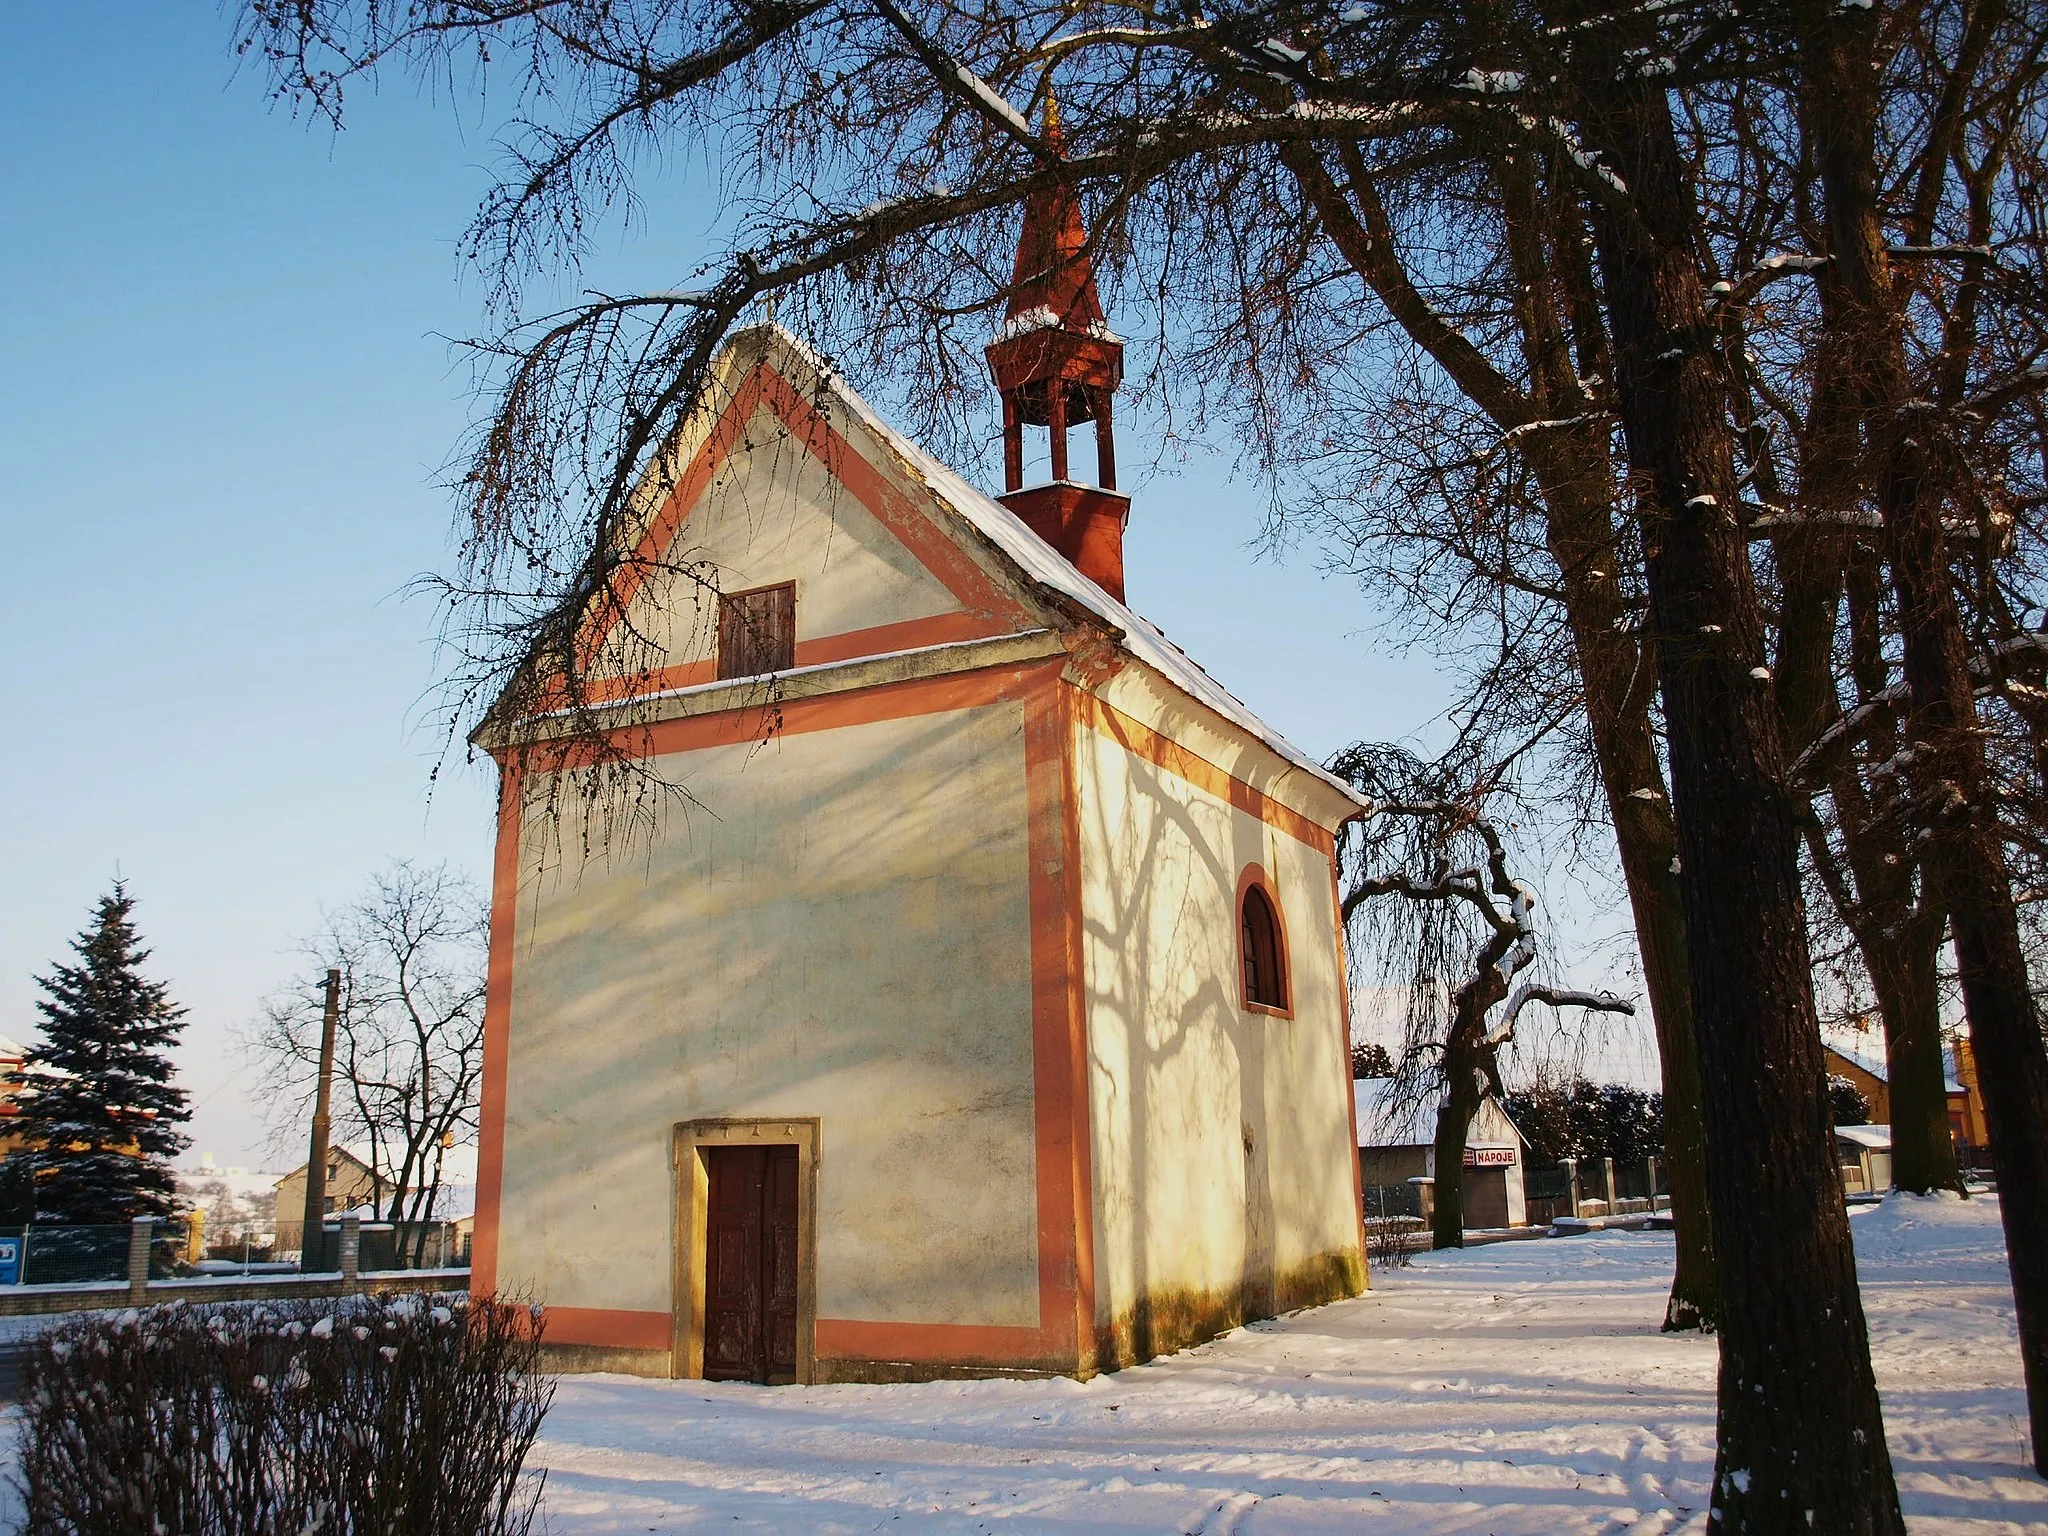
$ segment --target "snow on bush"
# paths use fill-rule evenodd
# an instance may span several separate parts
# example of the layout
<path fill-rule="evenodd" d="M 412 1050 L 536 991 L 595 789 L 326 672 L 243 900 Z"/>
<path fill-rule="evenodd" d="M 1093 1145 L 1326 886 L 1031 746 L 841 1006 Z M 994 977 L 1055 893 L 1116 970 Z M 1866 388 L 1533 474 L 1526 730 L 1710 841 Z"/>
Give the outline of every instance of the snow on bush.
<path fill-rule="evenodd" d="M 490 1299 L 401 1296 L 248 1307 L 163 1307 L 82 1316 L 39 1337 L 27 1366 L 15 1476 L 27 1536 L 380 1536 L 525 1536 L 535 1521 L 542 1478 L 521 1473 L 554 1391 L 537 1369 L 540 1323 L 536 1310 Z"/>

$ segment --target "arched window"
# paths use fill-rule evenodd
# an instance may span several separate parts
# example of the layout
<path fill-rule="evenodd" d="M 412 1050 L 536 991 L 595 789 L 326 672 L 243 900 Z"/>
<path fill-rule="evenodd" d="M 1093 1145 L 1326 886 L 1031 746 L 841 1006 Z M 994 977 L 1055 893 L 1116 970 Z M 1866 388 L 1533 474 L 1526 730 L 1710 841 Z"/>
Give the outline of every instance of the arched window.
<path fill-rule="evenodd" d="M 1244 1003 L 1247 1008 L 1285 1013 L 1289 1008 L 1286 946 L 1279 914 L 1266 885 L 1256 872 L 1250 869 L 1240 891 L 1240 932 Z"/>

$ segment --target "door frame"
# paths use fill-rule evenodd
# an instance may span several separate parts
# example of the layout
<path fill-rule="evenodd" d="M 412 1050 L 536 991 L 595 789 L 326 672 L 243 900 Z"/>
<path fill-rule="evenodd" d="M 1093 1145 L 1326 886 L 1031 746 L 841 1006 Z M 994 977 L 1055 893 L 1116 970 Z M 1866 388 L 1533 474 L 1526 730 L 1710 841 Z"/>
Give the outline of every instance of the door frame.
<path fill-rule="evenodd" d="M 706 1308 L 709 1169 L 705 1149 L 722 1147 L 792 1145 L 798 1149 L 798 1247 L 796 1381 L 803 1385 L 815 1381 L 817 1179 L 820 1159 L 821 1121 L 815 1117 L 704 1118 L 676 1123 L 673 1133 L 674 1205 L 671 1376 L 689 1379 L 703 1378 Z"/>

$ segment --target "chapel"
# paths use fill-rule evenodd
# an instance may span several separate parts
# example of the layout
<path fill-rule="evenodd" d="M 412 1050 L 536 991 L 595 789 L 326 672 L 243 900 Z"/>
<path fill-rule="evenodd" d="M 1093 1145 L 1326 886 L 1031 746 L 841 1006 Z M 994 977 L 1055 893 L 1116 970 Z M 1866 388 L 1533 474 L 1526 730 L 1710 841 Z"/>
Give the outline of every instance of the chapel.
<path fill-rule="evenodd" d="M 621 852 L 565 773 L 562 714 L 502 704 L 476 738 L 500 763 L 473 1286 L 538 1302 L 558 1366 L 766 1382 L 882 1381 L 1012 1373 L 1090 1375 L 1191 1345 L 1242 1322 L 1358 1293 L 1365 1283 L 1335 838 L 1364 802 L 1213 680 L 1125 603 L 1128 497 L 1116 488 L 1113 413 L 1124 351 L 1103 313 L 1077 198 L 1057 189 L 1028 206 L 1005 325 L 987 354 L 1004 421 L 1004 493 L 991 497 L 898 433 L 792 334 L 761 324 L 729 338 L 702 406 L 670 444 L 640 503 L 638 581 L 616 625 L 589 624 L 588 664 L 618 725 L 612 744 L 685 789 Z M 1044 432 L 1050 475 L 1027 485 L 1027 449 Z M 1070 437 L 1093 427 L 1093 478 L 1069 454 Z"/>

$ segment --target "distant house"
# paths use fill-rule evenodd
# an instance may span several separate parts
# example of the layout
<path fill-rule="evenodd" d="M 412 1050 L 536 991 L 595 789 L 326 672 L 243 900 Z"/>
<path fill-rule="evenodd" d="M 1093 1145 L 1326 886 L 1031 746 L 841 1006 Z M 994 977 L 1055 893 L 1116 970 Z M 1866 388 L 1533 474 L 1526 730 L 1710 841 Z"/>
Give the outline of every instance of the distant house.
<path fill-rule="evenodd" d="M 399 1222 L 395 1229 L 378 1224 L 381 1239 L 364 1238 L 365 1263 L 373 1251 L 403 1265 L 415 1251 L 424 1267 L 467 1264 L 472 1243 L 476 1211 L 475 1147 L 459 1146 L 445 1151 L 431 1210 L 421 1222 Z M 379 1179 L 362 1151 L 338 1144 L 329 1150 L 323 1214 L 332 1217 L 354 1212 L 370 1223 L 390 1204 L 391 1179 Z M 277 1249 L 296 1252 L 302 1240 L 307 1168 L 303 1164 L 276 1181 Z M 412 1206 L 410 1196 L 402 1204 Z"/>
<path fill-rule="evenodd" d="M 345 1146 L 337 1145 L 329 1148 L 325 1182 L 323 1214 L 334 1214 L 382 1203 L 385 1183 L 376 1176 L 369 1161 Z M 295 1246 L 299 1228 L 303 1227 L 308 1167 L 302 1164 L 276 1181 L 276 1215 L 281 1228 L 291 1228 L 292 1239 L 289 1243 L 280 1235 L 281 1246 Z"/>
<path fill-rule="evenodd" d="M 1395 1102 L 1390 1079 L 1361 1079 L 1354 1083 L 1361 1186 L 1365 1187 L 1368 1212 L 1374 1214 L 1376 1205 L 1393 1214 L 1403 1203 L 1405 1191 L 1432 1188 L 1436 1173 L 1434 1144 L 1437 1110 L 1433 1102 L 1408 1107 Z M 1464 1226 L 1469 1230 L 1527 1226 L 1524 1180 L 1527 1147 L 1519 1131 L 1498 1103 L 1490 1098 L 1483 1101 L 1468 1130 L 1463 1179 Z M 1425 1214 L 1426 1208 L 1418 1202 L 1408 1214 Z M 1414 1184 L 1417 1179 L 1431 1181 L 1427 1187 Z"/>
<path fill-rule="evenodd" d="M 0 1158 L 10 1155 L 20 1143 L 12 1128 L 12 1120 L 20 1113 L 17 1095 L 22 1080 L 27 1053 L 25 1048 L 10 1038 L 0 1036 Z"/>
<path fill-rule="evenodd" d="M 1892 1145 L 1891 1128 L 1887 1123 L 1837 1127 L 1835 1134 L 1845 1196 L 1851 1200 L 1882 1195 L 1892 1187 Z"/>
<path fill-rule="evenodd" d="M 1824 1044 L 1827 1071 L 1852 1083 L 1868 1102 L 1870 1122 L 1888 1127 L 1893 1120 L 1888 1079 L 1888 1064 L 1881 1050 L 1873 1053 L 1856 1045 Z M 1952 1055 L 1945 1060 L 1947 1108 L 1952 1136 L 1959 1145 L 1981 1149 L 1987 1141 L 1980 1098 L 1973 1092 L 1975 1063 L 1971 1062 L 1971 1088 L 1956 1078 L 1957 1060 Z M 1961 1054 L 1967 1055 L 1967 1039 L 1963 1040 Z"/>

